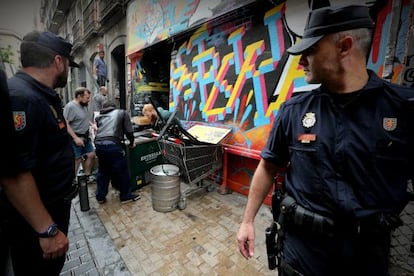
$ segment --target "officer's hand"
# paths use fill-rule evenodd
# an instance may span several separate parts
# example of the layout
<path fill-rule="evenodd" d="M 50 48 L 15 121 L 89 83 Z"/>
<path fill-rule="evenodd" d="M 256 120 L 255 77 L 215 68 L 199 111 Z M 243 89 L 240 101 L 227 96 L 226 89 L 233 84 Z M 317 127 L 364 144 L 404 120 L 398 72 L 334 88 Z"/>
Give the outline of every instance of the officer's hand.
<path fill-rule="evenodd" d="M 59 257 L 61 257 L 65 255 L 68 249 L 69 245 L 69 241 L 65 234 L 63 232 L 59 231 L 58 232 L 55 236 L 46 238 L 39 238 L 40 247 L 42 248 L 43 254 L 43 258 L 46 259 L 55 259 Z"/>
<path fill-rule="evenodd" d="M 240 227 L 237 237 L 239 250 L 243 257 L 247 259 L 251 258 L 254 254 L 255 236 L 254 226 L 253 223 L 247 223 L 243 222 Z"/>
<path fill-rule="evenodd" d="M 136 147 L 135 141 L 134 143 L 130 143 L 129 146 L 130 149 L 132 149 Z"/>

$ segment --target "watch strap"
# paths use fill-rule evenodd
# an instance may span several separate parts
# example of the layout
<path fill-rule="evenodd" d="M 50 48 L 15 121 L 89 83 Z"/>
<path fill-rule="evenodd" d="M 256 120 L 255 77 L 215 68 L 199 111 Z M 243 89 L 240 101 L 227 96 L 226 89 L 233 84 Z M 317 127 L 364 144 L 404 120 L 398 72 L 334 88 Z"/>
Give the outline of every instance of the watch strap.
<path fill-rule="evenodd" d="M 59 226 L 55 223 L 54 223 L 50 225 L 45 232 L 37 233 L 37 236 L 40 238 L 47 238 L 55 236 L 59 230 L 58 227 Z"/>

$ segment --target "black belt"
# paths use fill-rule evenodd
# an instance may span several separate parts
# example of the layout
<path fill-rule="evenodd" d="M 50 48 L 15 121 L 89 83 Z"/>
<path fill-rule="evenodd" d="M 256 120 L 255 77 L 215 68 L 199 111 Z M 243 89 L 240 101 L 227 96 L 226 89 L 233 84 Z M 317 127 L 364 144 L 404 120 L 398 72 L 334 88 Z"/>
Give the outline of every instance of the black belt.
<path fill-rule="evenodd" d="M 382 213 L 364 218 L 357 219 L 341 218 L 332 219 L 321 215 L 306 209 L 296 203 L 296 202 L 291 196 L 286 196 L 281 203 L 281 213 L 285 216 L 288 230 L 294 228 L 294 229 L 308 233 L 319 234 L 330 236 L 356 234 L 354 235 L 365 234 L 387 234 L 392 230 L 402 225 L 401 219 L 396 215 L 387 215 Z"/>
<path fill-rule="evenodd" d="M 84 134 L 75 133 L 76 135 L 76 136 L 80 137 L 89 138 L 89 131 Z"/>
<path fill-rule="evenodd" d="M 103 146 L 110 145 L 115 145 L 119 144 L 111 140 L 98 140 L 100 141 L 95 141 L 95 145 Z"/>

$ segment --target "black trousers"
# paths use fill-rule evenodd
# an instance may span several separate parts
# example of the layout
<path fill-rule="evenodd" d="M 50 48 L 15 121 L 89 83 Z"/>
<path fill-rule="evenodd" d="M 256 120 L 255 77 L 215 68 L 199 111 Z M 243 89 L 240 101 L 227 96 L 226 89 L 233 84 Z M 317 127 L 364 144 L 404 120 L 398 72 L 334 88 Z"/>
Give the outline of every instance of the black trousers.
<path fill-rule="evenodd" d="M 310 231 L 296 231 L 286 231 L 283 243 L 283 250 L 284 262 L 289 264 L 291 268 L 307 276 L 328 276 L 332 275 L 339 276 L 389 276 L 388 269 L 391 239 L 391 235 L 390 231 L 379 231 L 376 233 L 363 232 L 359 234 L 340 235 L 336 235 L 332 237 L 311 234 Z M 285 271 L 284 275 L 301 275 Z"/>
<path fill-rule="evenodd" d="M 97 77 L 97 82 L 99 86 L 105 86 L 106 84 L 106 80 L 107 80 L 105 76 L 99 75 Z"/>
<path fill-rule="evenodd" d="M 10 249 L 10 253 L 15 276 L 36 275 L 49 275 L 47 276 L 59 275 L 64 265 L 66 256 L 51 260 L 45 260 L 43 257 L 43 253 L 39 243 L 39 239 L 36 235 L 32 227 L 18 214 L 16 210 L 9 208 L 6 212 L 5 216 L 6 218 L 2 226 L 4 231 L 2 235 L 7 244 Z M 58 225 L 60 230 L 67 235 L 69 224 L 71 203 L 63 200 L 61 200 L 45 207 Z"/>

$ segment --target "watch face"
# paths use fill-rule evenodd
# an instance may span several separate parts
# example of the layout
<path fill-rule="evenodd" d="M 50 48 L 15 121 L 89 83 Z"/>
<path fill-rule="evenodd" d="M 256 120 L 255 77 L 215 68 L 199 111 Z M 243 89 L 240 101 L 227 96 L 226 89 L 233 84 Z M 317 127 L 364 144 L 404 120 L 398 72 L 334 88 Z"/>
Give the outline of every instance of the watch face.
<path fill-rule="evenodd" d="M 52 224 L 54 225 L 49 226 L 48 231 L 48 236 L 50 237 L 55 236 L 58 232 L 58 228 L 56 224 Z"/>
<path fill-rule="evenodd" d="M 55 224 L 50 225 L 45 232 L 39 233 L 37 235 L 38 237 L 45 238 L 51 237 L 55 236 L 58 232 L 59 231 L 58 226 L 58 225 L 54 223 Z"/>

